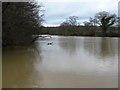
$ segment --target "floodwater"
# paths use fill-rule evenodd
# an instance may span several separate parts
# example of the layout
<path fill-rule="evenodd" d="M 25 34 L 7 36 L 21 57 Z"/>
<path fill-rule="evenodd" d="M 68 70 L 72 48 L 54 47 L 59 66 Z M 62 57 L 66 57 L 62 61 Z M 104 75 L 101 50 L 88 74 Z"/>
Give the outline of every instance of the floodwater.
<path fill-rule="evenodd" d="M 50 36 L 52 37 L 48 37 L 40 38 L 32 45 L 28 47 L 18 47 L 6 49 L 3 50 L 2 73 L 3 73 L 2 78 L 2 82 L 3 88 L 117 88 L 118 86 L 118 38 L 113 38 L 103 37 L 105 38 L 97 37 L 89 37 L 61 36 Z"/>

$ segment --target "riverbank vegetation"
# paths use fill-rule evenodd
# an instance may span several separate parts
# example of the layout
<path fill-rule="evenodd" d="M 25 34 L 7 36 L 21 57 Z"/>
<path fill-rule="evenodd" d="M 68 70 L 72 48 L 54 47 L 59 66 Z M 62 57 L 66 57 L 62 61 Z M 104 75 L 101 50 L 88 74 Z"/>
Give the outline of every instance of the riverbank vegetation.
<path fill-rule="evenodd" d="M 119 37 L 120 35 L 118 27 L 118 20 L 117 15 L 113 14 L 108 13 L 110 12 L 102 11 L 103 12 L 99 12 L 95 14 L 94 18 L 90 17 L 89 20 L 89 21 L 82 22 L 84 23 L 84 25 L 80 25 L 79 22 L 76 21 L 79 19 L 77 16 L 71 16 L 66 19 L 66 21 L 62 22 L 59 27 L 42 27 L 42 30 L 39 31 L 39 34 L 47 34 L 58 35 L 79 36 L 91 36 L 106 37 Z"/>
<path fill-rule="evenodd" d="M 28 44 L 33 41 L 32 35 L 35 34 L 38 29 L 41 29 L 38 27 L 40 27 L 43 20 L 43 14 L 41 8 L 42 6 L 37 4 L 36 2 L 18 2 L 20 3 L 16 2 L 3 2 L 2 5 L 2 45 L 3 47 L 13 45 L 24 45 Z"/>
<path fill-rule="evenodd" d="M 99 37 L 103 37 L 103 33 L 101 29 L 101 27 L 97 27 L 96 25 L 96 27 L 90 26 L 71 26 L 67 27 L 69 26 L 66 26 L 62 27 L 42 27 L 42 29 L 38 31 L 40 32 L 37 34 L 44 34 L 57 35 L 72 36 L 90 36 Z M 116 27 L 110 27 L 106 32 L 106 36 L 104 37 L 120 37 L 119 29 Z"/>

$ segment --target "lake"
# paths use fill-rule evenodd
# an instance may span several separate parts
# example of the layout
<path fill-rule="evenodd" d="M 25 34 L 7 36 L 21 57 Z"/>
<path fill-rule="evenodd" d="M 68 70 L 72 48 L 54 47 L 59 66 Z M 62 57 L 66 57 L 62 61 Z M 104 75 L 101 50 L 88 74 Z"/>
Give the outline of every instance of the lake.
<path fill-rule="evenodd" d="M 50 37 L 44 37 L 38 38 L 35 43 L 31 45 L 28 47 L 22 47 L 8 48 L 3 50 L 2 71 L 3 74 L 2 81 L 3 88 L 117 88 L 118 86 L 118 38 L 100 37 L 87 37 L 65 36 L 52 36 Z"/>

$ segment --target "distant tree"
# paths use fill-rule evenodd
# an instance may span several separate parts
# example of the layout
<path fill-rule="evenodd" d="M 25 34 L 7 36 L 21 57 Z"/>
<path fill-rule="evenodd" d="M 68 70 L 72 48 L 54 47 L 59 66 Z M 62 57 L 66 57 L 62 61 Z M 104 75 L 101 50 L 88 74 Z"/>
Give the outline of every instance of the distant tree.
<path fill-rule="evenodd" d="M 64 20 L 63 24 L 62 22 L 60 26 L 77 26 L 78 25 L 77 20 L 80 19 L 76 16 L 71 16 L 67 18 L 65 22 Z"/>
<path fill-rule="evenodd" d="M 70 16 L 67 20 L 68 23 L 73 26 L 77 26 L 78 22 L 77 24 L 77 20 L 80 19 L 76 16 Z"/>
<path fill-rule="evenodd" d="M 98 21 L 94 18 L 90 17 L 89 20 L 89 22 L 93 25 L 91 26 L 96 26 L 97 22 Z"/>
<path fill-rule="evenodd" d="M 71 16 L 67 18 L 66 21 L 62 22 L 60 25 L 61 29 L 61 33 L 65 35 L 73 35 L 75 33 L 76 27 L 78 24 L 77 22 L 78 18 L 77 16 Z"/>
<path fill-rule="evenodd" d="M 84 26 L 96 26 L 97 21 L 95 21 L 97 20 L 93 18 L 91 17 L 90 16 L 89 21 L 82 22 L 84 23 Z"/>
<path fill-rule="evenodd" d="M 65 21 L 66 22 L 61 23 L 60 26 L 70 26 L 70 24 L 69 23 Z"/>
<path fill-rule="evenodd" d="M 116 20 L 116 15 L 115 14 L 111 14 L 105 11 L 101 11 L 103 12 L 100 12 L 95 15 L 96 23 L 100 26 L 102 27 L 103 36 L 106 36 L 106 32 L 109 27 L 115 24 Z"/>
<path fill-rule="evenodd" d="M 120 17 L 117 17 L 117 24 L 120 29 Z"/>
<path fill-rule="evenodd" d="M 87 26 L 92 26 L 94 25 L 90 22 L 84 21 L 86 22 L 83 22 L 85 27 L 86 26 L 89 27 Z"/>

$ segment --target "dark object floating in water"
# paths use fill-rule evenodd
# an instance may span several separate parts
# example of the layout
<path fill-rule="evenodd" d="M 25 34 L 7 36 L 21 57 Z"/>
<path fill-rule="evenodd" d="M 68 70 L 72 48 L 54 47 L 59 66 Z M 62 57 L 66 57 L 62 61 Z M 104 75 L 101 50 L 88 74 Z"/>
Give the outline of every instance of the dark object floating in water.
<path fill-rule="evenodd" d="M 46 44 L 48 45 L 52 45 L 54 43 L 52 42 L 48 43 Z"/>

